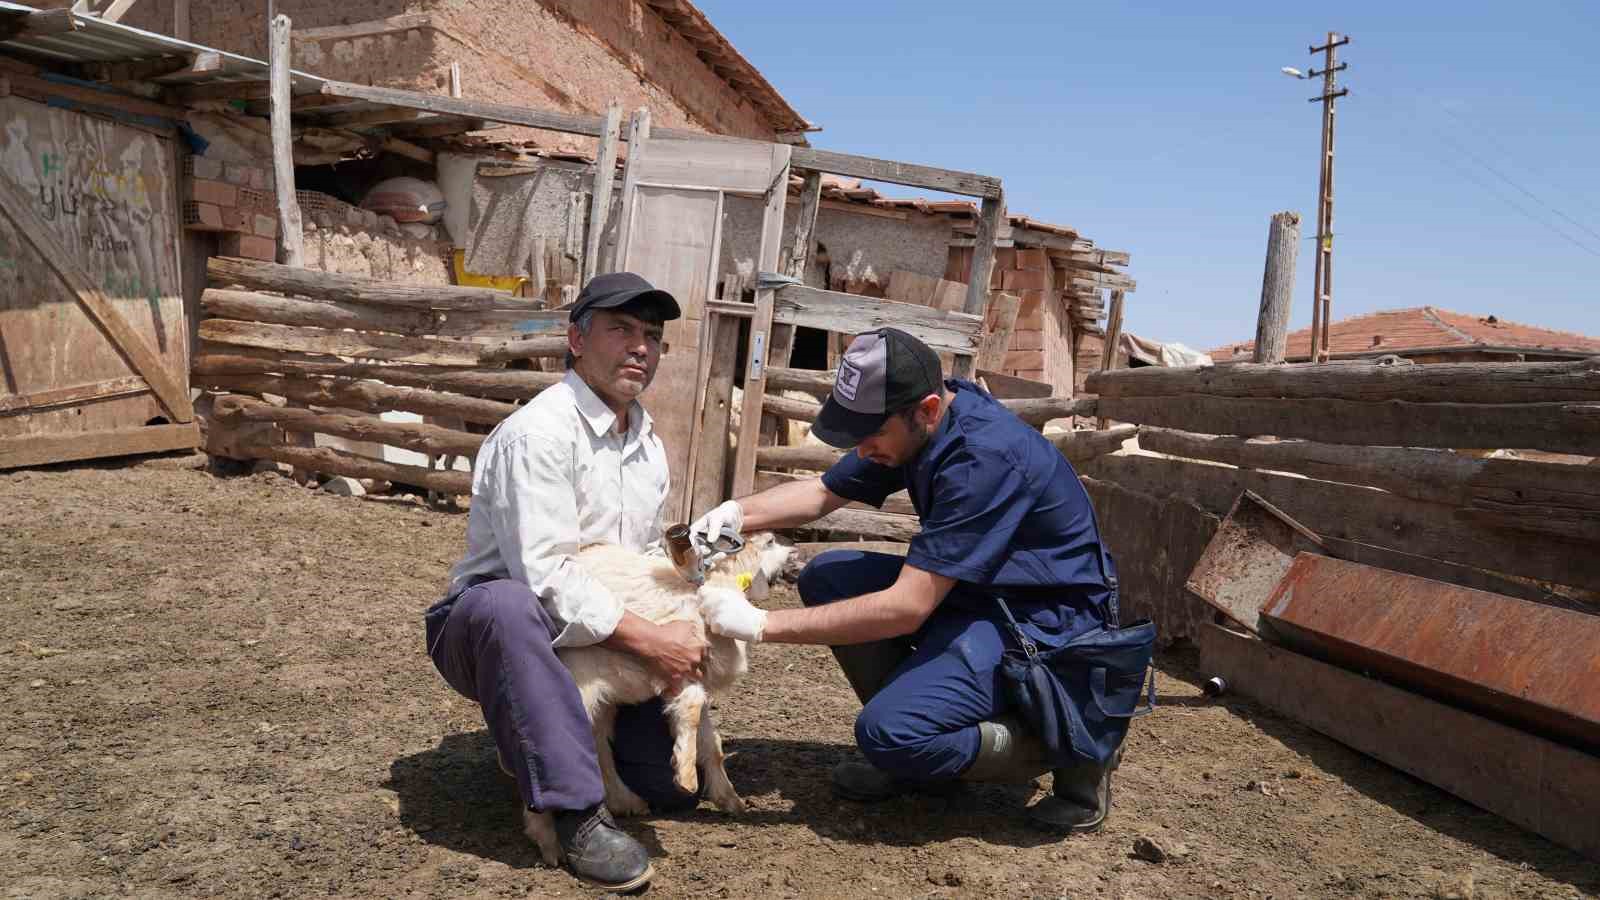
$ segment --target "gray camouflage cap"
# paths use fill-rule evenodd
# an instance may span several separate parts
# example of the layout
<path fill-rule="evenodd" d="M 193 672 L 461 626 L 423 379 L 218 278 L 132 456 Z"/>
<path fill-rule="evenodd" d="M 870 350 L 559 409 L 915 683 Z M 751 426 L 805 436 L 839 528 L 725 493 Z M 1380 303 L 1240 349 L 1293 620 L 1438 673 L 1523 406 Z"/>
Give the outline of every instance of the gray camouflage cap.
<path fill-rule="evenodd" d="M 825 443 L 838 448 L 852 448 L 879 430 L 889 415 L 912 405 L 942 388 L 942 372 L 937 354 L 923 342 L 899 329 L 885 327 L 856 336 L 843 356 L 833 388 L 812 428 L 812 433 Z"/>

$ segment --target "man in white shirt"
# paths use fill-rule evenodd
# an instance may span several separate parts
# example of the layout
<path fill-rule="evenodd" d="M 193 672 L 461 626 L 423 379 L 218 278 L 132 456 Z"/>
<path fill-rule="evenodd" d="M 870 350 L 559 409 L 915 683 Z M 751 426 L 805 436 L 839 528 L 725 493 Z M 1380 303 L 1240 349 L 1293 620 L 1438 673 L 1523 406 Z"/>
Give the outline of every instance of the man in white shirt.
<path fill-rule="evenodd" d="M 637 398 L 651 382 L 661 355 L 662 324 L 681 315 L 676 300 L 633 273 L 614 273 L 591 279 L 570 312 L 568 374 L 497 426 L 483 442 L 474 469 L 466 554 L 452 570 L 446 596 L 426 614 L 428 653 L 450 687 L 480 704 L 504 769 L 516 779 L 526 810 L 552 813 L 568 866 L 580 877 L 619 893 L 644 886 L 654 874 L 645 848 L 617 827 L 607 812 L 590 725 L 571 676 L 554 652 L 559 647 L 599 644 L 636 654 L 671 683 L 697 673 L 705 645 L 688 623 L 657 625 L 623 609 L 622 602 L 580 568 L 574 556 L 583 544 L 606 540 L 642 552 L 660 552 L 669 475 L 665 452 Z M 659 703 L 619 710 L 614 751 L 623 781 L 658 809 L 682 809 L 696 801 L 673 786 L 669 769 L 670 741 Z"/>

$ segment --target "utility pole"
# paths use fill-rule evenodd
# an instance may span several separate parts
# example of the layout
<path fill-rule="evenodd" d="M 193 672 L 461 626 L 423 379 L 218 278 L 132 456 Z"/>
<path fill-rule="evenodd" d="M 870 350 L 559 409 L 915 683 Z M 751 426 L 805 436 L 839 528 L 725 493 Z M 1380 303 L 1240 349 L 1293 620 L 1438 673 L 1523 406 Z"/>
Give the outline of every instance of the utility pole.
<path fill-rule="evenodd" d="M 1329 326 L 1333 278 L 1333 227 L 1335 100 L 1348 94 L 1348 89 L 1336 89 L 1335 74 L 1347 68 L 1347 63 L 1335 64 L 1336 48 L 1350 43 L 1350 37 L 1329 31 L 1324 46 L 1308 48 L 1311 54 L 1324 53 L 1324 68 L 1320 71 L 1314 69 L 1305 73 L 1307 78 L 1323 76 L 1322 94 L 1309 100 L 1323 104 L 1317 231 L 1316 236 L 1317 249 L 1315 259 L 1311 358 L 1312 362 L 1324 362 L 1328 357 Z"/>

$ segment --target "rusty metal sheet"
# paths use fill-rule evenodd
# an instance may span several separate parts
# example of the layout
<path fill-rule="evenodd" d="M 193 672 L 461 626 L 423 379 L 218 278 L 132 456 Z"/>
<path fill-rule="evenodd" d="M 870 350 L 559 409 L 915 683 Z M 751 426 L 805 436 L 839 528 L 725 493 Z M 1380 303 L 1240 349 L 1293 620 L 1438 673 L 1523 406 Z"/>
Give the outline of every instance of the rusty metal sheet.
<path fill-rule="evenodd" d="M 1380 676 L 1541 734 L 1600 751 L 1600 617 L 1308 553 L 1299 553 L 1260 612 L 1278 642 L 1308 654 Z"/>
<path fill-rule="evenodd" d="M 1255 633 L 1260 633 L 1259 612 L 1300 551 L 1325 553 L 1317 536 L 1255 493 L 1247 490 L 1239 497 L 1211 540 L 1186 582 L 1186 587 L 1228 617 Z"/>

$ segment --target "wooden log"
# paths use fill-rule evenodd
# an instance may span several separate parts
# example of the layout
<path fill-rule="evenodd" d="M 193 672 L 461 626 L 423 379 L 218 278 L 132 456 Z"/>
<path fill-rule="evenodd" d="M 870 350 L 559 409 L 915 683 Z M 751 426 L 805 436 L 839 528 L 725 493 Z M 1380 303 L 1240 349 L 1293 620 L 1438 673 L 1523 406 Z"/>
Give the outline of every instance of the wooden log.
<path fill-rule="evenodd" d="M 1015 294 L 996 292 L 990 294 L 985 314 L 985 322 L 979 348 L 974 358 L 974 367 L 983 371 L 1003 368 L 1004 359 L 1010 347 L 1021 298 Z"/>
<path fill-rule="evenodd" d="M 1069 397 L 1056 396 L 1054 397 L 1005 400 L 998 401 L 1025 422 L 1036 427 L 1041 427 L 1050 420 L 1072 416 L 1095 416 L 1097 406 L 1095 398 L 1074 399 Z"/>
<path fill-rule="evenodd" d="M 913 335 L 936 351 L 972 355 L 978 348 L 982 319 L 978 316 L 942 311 L 912 304 L 791 284 L 777 291 L 773 321 L 845 334 L 857 334 L 885 326 L 893 326 Z"/>
<path fill-rule="evenodd" d="M 367 381 L 264 375 L 202 375 L 194 378 L 196 386 L 213 390 L 258 394 L 272 394 L 310 405 L 356 409 L 371 412 L 403 410 L 425 415 L 456 416 L 467 422 L 494 425 L 517 410 L 516 406 L 501 402 L 424 389 L 396 387 Z"/>
<path fill-rule="evenodd" d="M 289 354 L 243 348 L 204 346 L 195 358 L 192 370 L 195 375 L 232 375 L 277 374 L 307 376 L 339 376 L 358 379 L 374 379 L 393 385 L 508 400 L 526 400 L 562 380 L 563 374 L 523 370 L 489 370 L 442 367 L 347 362 L 321 359 L 307 355 Z"/>
<path fill-rule="evenodd" d="M 480 353 L 477 361 L 481 364 L 495 364 L 521 359 L 550 358 L 562 358 L 569 348 L 568 337 L 564 336 L 544 336 L 508 341 L 486 347 Z"/>
<path fill-rule="evenodd" d="M 472 457 L 476 455 L 486 435 L 468 433 L 425 423 L 395 423 L 373 418 L 315 412 L 311 410 L 277 406 L 254 398 L 240 395 L 225 395 L 215 400 L 215 416 L 237 423 L 273 423 L 298 432 L 326 434 L 358 441 L 369 441 L 406 449 L 427 455 L 455 455 Z"/>
<path fill-rule="evenodd" d="M 641 107 L 631 113 L 627 135 L 630 146 L 624 173 L 616 240 L 610 262 L 605 268 L 612 271 L 628 258 L 628 244 L 631 239 L 633 215 L 640 168 L 648 152 L 649 139 L 651 134 L 651 117 L 649 108 Z"/>
<path fill-rule="evenodd" d="M 990 370 L 979 368 L 976 373 L 986 386 L 990 394 L 999 400 L 1020 399 L 1036 399 L 1050 397 L 1053 391 L 1053 386 L 1043 382 L 1021 378 Z"/>
<path fill-rule="evenodd" d="M 1038 427 L 1053 419 L 1074 415 L 1094 415 L 1096 401 L 1092 398 L 1074 400 L 1069 397 L 1045 397 L 1035 398 L 1004 399 L 997 401 L 1029 424 Z M 773 371 L 769 376 L 769 384 L 774 385 L 780 382 L 784 385 L 783 389 L 801 391 L 826 396 L 832 389 L 831 373 L 789 369 Z M 814 422 L 821 409 L 821 404 L 768 394 L 763 403 L 765 410 L 790 419 Z"/>
<path fill-rule="evenodd" d="M 621 132 L 621 105 L 613 100 L 608 107 L 603 122 L 589 212 L 589 227 L 583 262 L 582 279 L 585 284 L 599 271 L 602 241 L 609 213 Z"/>
<path fill-rule="evenodd" d="M 811 394 L 820 400 L 824 399 L 831 393 L 835 376 L 833 371 L 772 367 L 767 370 L 767 386 L 770 391 L 802 391 Z"/>
<path fill-rule="evenodd" d="M 1089 431 L 1074 431 L 1052 436 L 1048 439 L 1070 462 L 1079 463 L 1120 449 L 1125 441 L 1139 433 L 1139 427 L 1135 425 L 1120 425 L 1108 429 Z"/>
<path fill-rule="evenodd" d="M 1125 295 L 1123 291 L 1115 290 L 1111 292 L 1111 310 L 1108 320 L 1107 331 L 1103 340 L 1100 367 L 1101 373 L 1117 368 L 1119 357 L 1118 353 L 1123 322 Z M 1104 429 L 1109 425 L 1108 416 L 1100 415 L 1097 420 L 1097 428 Z"/>
<path fill-rule="evenodd" d="M 224 257 L 212 257 L 206 261 L 209 284 L 221 287 L 236 285 L 243 288 L 299 295 L 319 300 L 420 309 L 453 310 L 516 310 L 537 313 L 541 308 L 531 301 L 487 288 L 452 286 L 409 285 L 380 281 L 364 277 L 295 268 L 263 261 Z"/>
<path fill-rule="evenodd" d="M 830 447 L 806 444 L 798 446 L 775 446 L 758 448 L 756 455 L 756 464 L 758 468 L 798 469 L 816 471 L 823 471 L 829 468 L 847 452 Z"/>
<path fill-rule="evenodd" d="M 1286 349 L 1300 231 L 1300 217 L 1298 213 L 1286 211 L 1272 215 L 1269 227 L 1269 235 L 1253 357 L 1253 362 L 1259 364 L 1277 364 L 1285 362 Z"/>
<path fill-rule="evenodd" d="M 300 267 L 304 265 L 304 242 L 301 212 L 296 196 L 291 119 L 290 39 L 291 35 L 291 22 L 288 16 L 278 15 L 271 21 L 269 50 L 270 124 L 276 190 L 275 194 L 279 222 L 278 235 L 279 257 L 285 266 Z"/>
<path fill-rule="evenodd" d="M 763 399 L 763 411 L 790 420 L 809 422 L 814 422 L 821 409 L 821 404 L 768 393 Z"/>
<path fill-rule="evenodd" d="M 304 300 L 229 289 L 209 288 L 201 295 L 201 307 L 209 315 L 216 318 L 292 326 L 309 326 L 328 329 L 348 329 L 389 332 L 407 335 L 436 334 L 436 314 L 428 310 L 406 310 L 366 305 Z"/>
<path fill-rule="evenodd" d="M 325 447 L 294 447 L 278 444 L 251 444 L 240 449 L 252 457 L 286 463 L 298 469 L 325 474 L 362 479 L 370 478 L 408 485 L 452 495 L 471 495 L 471 473 L 452 470 L 442 470 L 387 462 Z"/>
<path fill-rule="evenodd" d="M 989 296 L 989 273 L 993 265 L 995 244 L 1005 213 L 1003 193 L 997 189 L 994 194 L 983 199 L 974 240 L 974 251 L 963 309 L 965 314 L 983 317 Z M 975 367 L 973 356 L 958 356 L 953 362 L 953 374 L 960 378 L 970 378 Z M 984 360 L 988 368 L 1002 368 L 1002 365 L 993 364 L 993 354 Z M 1000 352 L 1003 361 L 1003 348 Z"/>
<path fill-rule="evenodd" d="M 1402 401 L 1372 402 L 1323 399 L 1288 400 L 1190 395 L 1154 397 L 1106 397 L 1099 397 L 1099 412 L 1113 419 L 1196 432 L 1287 437 L 1357 445 L 1462 448 L 1530 449 L 1586 455 L 1600 454 L 1600 403 L 1418 403 Z"/>
<path fill-rule="evenodd" d="M 914 516 L 910 516 L 845 508 L 841 508 L 801 527 L 818 531 L 831 531 L 871 536 L 896 541 L 908 541 L 921 532 L 920 520 Z"/>
<path fill-rule="evenodd" d="M 1548 363 L 1453 363 L 1389 366 L 1360 362 L 1328 364 L 1257 365 L 1247 364 L 1207 367 L 1144 367 L 1090 375 L 1086 389 L 1104 398 L 1198 395 L 1243 398 L 1326 399 L 1361 401 L 1453 402 L 1485 404 L 1600 401 L 1600 360 L 1599 356 L 1580 361 Z"/>
<path fill-rule="evenodd" d="M 781 484 L 814 479 L 818 475 L 765 471 L 757 470 L 754 489 L 761 491 Z M 918 515 L 908 493 L 904 489 L 889 495 L 878 510 L 883 512 L 913 516 Z M 846 508 L 866 510 L 870 511 L 874 509 L 870 505 L 852 501 Z"/>
<path fill-rule="evenodd" d="M 481 364 L 479 345 L 466 342 L 365 332 L 355 332 L 218 319 L 208 319 L 201 322 L 197 333 L 201 339 L 218 343 L 288 351 L 370 359 L 379 359 L 435 365 L 470 366 Z"/>
<path fill-rule="evenodd" d="M 1203 671 L 1223 677 L 1232 689 L 1349 746 L 1592 859 L 1600 860 L 1600 758 L 1329 664 L 1211 625 L 1200 632 Z"/>
<path fill-rule="evenodd" d="M 800 559 L 807 561 L 825 552 L 836 550 L 883 553 L 905 557 L 908 551 L 909 543 L 894 541 L 833 541 L 829 542 L 799 542 L 794 545 Z"/>
<path fill-rule="evenodd" d="M 1243 490 L 1252 490 L 1320 536 L 1364 543 L 1505 574 L 1600 591 L 1600 568 L 1593 564 L 1593 544 L 1551 535 L 1535 541 L 1458 517 L 1456 506 L 1421 501 L 1375 489 L 1302 477 L 1139 454 L 1107 454 L 1081 464 L 1080 473 L 1159 498 L 1173 496 L 1186 499 L 1215 516 L 1225 515 Z"/>

